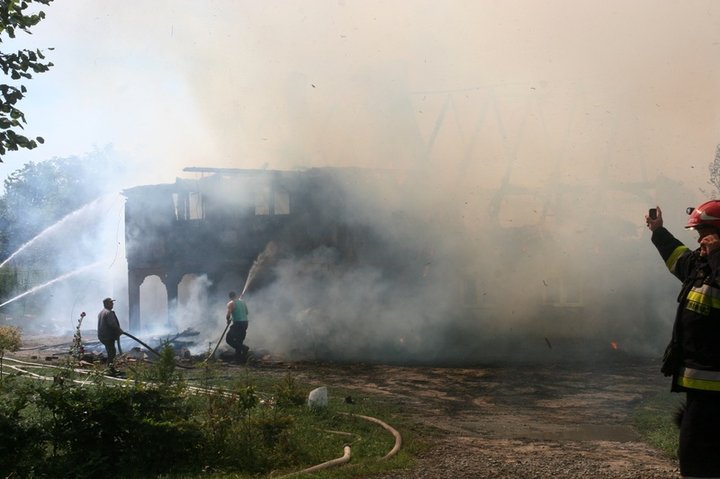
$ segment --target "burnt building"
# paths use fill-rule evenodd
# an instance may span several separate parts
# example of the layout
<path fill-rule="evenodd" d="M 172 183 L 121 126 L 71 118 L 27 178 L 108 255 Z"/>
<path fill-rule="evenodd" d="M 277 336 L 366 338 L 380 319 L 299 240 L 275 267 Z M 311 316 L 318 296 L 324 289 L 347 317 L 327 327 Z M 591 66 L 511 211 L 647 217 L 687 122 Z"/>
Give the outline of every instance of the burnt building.
<path fill-rule="evenodd" d="M 205 168 L 187 168 L 183 171 L 198 173 L 199 179 L 178 179 L 172 184 L 146 185 L 125 190 L 125 233 L 128 270 L 129 320 L 131 330 L 141 328 L 140 305 L 140 287 L 147 276 L 158 276 L 166 288 L 169 316 L 173 315 L 173 305 L 177 304 L 178 286 L 185 275 L 206 275 L 213 285 L 221 284 L 224 277 L 231 275 L 243 281 L 257 257 L 270 245 L 278 251 L 278 255 L 297 254 L 325 245 L 336 249 L 344 261 L 353 262 L 364 252 L 373 251 L 374 259 L 366 255 L 364 260 L 387 264 L 387 260 L 379 256 L 383 249 L 371 248 L 373 232 L 362 225 L 362 215 L 387 214 L 368 210 L 358 215 L 357 207 L 348 194 L 348 185 L 378 181 L 383 175 L 355 169 L 322 168 L 299 171 L 256 170 Z"/>

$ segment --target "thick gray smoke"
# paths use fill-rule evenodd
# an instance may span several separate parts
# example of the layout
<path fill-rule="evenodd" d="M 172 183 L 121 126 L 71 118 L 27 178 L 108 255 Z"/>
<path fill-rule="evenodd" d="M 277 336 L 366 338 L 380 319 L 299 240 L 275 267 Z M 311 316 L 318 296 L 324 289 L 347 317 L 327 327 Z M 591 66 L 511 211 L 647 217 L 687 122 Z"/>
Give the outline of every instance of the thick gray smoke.
<path fill-rule="evenodd" d="M 421 205 L 410 200 L 415 189 L 428 190 L 432 182 L 414 178 L 385 190 L 370 189 L 359 182 L 346 186 L 356 215 L 342 210 L 349 222 L 372 230 L 379 242 L 378 250 L 367 254 L 373 261 L 358 267 L 347 267 L 334 249 L 320 248 L 303 257 L 285 258 L 275 266 L 275 282 L 249 296 L 254 322 L 249 336 L 258 345 L 293 357 L 354 360 L 464 362 L 497 359 L 555 359 L 569 357 L 591 357 L 620 350 L 626 354 L 655 354 L 664 347 L 671 324 L 676 285 L 649 241 L 649 232 L 643 227 L 644 201 L 628 194 L 626 207 L 610 210 L 601 201 L 608 193 L 579 189 L 565 193 L 542 222 L 537 220 L 542 204 L 534 206 L 531 194 L 524 210 L 494 217 L 486 204 L 482 223 L 469 229 L 462 221 L 463 209 L 453 202 L 435 198 Z M 692 247 L 693 237 L 682 229 L 684 212 L 669 210 L 666 214 L 667 225 Z M 673 182 L 664 193 L 672 203 L 694 196 Z M 387 274 L 402 268 L 408 268 L 403 274 Z"/>
<path fill-rule="evenodd" d="M 691 6 L 652 2 L 548 2 L 322 1 L 307 3 L 272 1 L 159 2 L 140 18 L 121 1 L 70 0 L 53 10 L 33 37 L 38 45 L 56 46 L 55 69 L 35 82 L 27 114 L 44 136 L 63 155 L 96 143 L 112 143 L 144 166 L 136 169 L 132 185 L 170 183 L 188 166 L 289 169 L 320 167 L 355 167 L 385 171 L 391 186 L 343 185 L 354 207 L 342 212 L 350 222 L 371 232 L 378 246 L 368 262 L 349 265 L 330 247 L 302 256 L 283 255 L 271 267 L 274 280 L 248 292 L 252 323 L 247 340 L 251 346 L 290 356 L 349 359 L 450 360 L 495 357 L 557 357 L 576 349 L 656 355 L 669 335 L 677 287 L 650 244 L 643 217 L 648 208 L 660 203 L 671 231 L 691 246 L 695 239 L 683 230 L 685 207 L 701 203 L 718 137 L 718 3 L 707 0 Z M 204 346 L 222 332 L 227 290 L 244 288 L 244 271 L 218 285 L 190 276 L 180 293 L 177 324 L 169 326 L 164 287 L 156 277 L 143 284 L 143 315 L 151 325 L 202 330 Z M 123 283 L 113 283 L 111 295 L 123 295 Z M 122 299 L 117 307 L 127 318 Z"/>
<path fill-rule="evenodd" d="M 257 350 L 295 359 L 449 362 L 597 355 L 614 347 L 631 354 L 653 354 L 661 349 L 671 325 L 675 285 L 651 245 L 643 224 L 644 204 L 637 199 L 618 211 L 609 211 L 582 190 L 571 193 L 544 222 L 528 221 L 525 214 L 497 214 L 486 204 L 483 225 L 471 230 L 462 220 L 463 211 L 450 199 L 433 198 L 420 204 L 413 201 L 413 190 L 431 190 L 431 180 L 410 173 L 387 170 L 373 173 L 380 181 L 361 181 L 362 174 L 351 174 L 339 183 L 344 202 L 329 196 L 320 203 L 320 216 L 336 215 L 357 235 L 356 260 L 350 261 L 332 246 L 320 246 L 305 254 L 273 254 L 249 279 L 243 271 L 225 279 L 222 285 L 214 285 L 205 277 L 186 277 L 180 285 L 174 318 L 170 319 L 165 288 L 158 277 L 147 277 L 140 290 L 143 334 L 168 337 L 185 330 L 195 331 L 193 351 L 198 353 L 214 345 L 224 328 L 226 292 L 249 286 L 247 296 L 252 322 L 247 342 Z M 10 262 L 20 261 L 25 254 L 54 272 L 44 278 L 72 275 L 68 280 L 43 287 L 44 313 L 22 325 L 30 332 L 68 331 L 82 309 L 94 313 L 99 299 L 108 295 L 119 298 L 117 310 L 127 328 L 127 265 L 124 258 L 123 197 L 110 194 L 72 213 L 22 248 Z M 687 243 L 693 238 L 681 230 L 683 215 L 675 209 L 665 210 L 667 224 Z M 691 194 L 670 181 L 664 194 L 675 204 Z M 640 221 L 625 220 L 633 212 Z M 92 321 L 84 326 L 89 332 L 95 327 Z M 152 238 L 144 234 L 143 240 L 152 245 Z M 290 239 L 301 244 L 303 237 Z"/>

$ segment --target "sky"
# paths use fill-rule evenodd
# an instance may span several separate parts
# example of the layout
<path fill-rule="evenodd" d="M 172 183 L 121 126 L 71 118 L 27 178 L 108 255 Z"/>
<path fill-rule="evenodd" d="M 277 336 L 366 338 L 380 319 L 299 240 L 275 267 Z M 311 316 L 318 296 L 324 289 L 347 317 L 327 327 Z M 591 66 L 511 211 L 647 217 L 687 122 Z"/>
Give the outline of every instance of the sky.
<path fill-rule="evenodd" d="M 685 208 L 715 194 L 707 173 L 720 140 L 720 4 L 713 0 L 669 1 L 564 0 L 532 1 L 320 0 L 304 1 L 188 0 L 126 1 L 62 0 L 46 8 L 47 18 L 28 36 L 19 35 L 18 45 L 55 48 L 47 54 L 55 67 L 27 82 L 28 96 L 20 106 L 27 118 L 26 134 L 44 136 L 45 144 L 35 150 L 11 153 L 0 166 L 0 175 L 7 175 L 27 162 L 81 154 L 109 145 L 133 167 L 119 186 L 171 182 L 190 166 L 287 169 L 335 166 L 389 169 L 403 178 L 422 178 L 421 186 L 403 205 L 420 215 L 445 208 L 457 211 L 468 237 L 458 254 L 471 255 L 495 248 L 487 228 L 546 224 L 557 236 L 559 248 L 576 258 L 585 247 L 595 260 L 586 265 L 561 260 L 557 273 L 535 263 L 540 252 L 531 252 L 523 275 L 536 278 L 588 273 L 585 268 L 608 267 L 604 255 L 617 250 L 601 241 L 621 237 L 647 240 L 643 216 L 647 208 L 660 203 L 669 224 L 680 230 Z M 484 260 L 473 262 L 476 271 L 512 271 Z M 505 194 L 494 208 L 497 192 L 515 190 L 526 194 Z M 669 280 L 656 289 L 664 293 L 675 286 Z M 479 289 L 492 287 L 481 279 Z M 671 321 L 663 311 L 661 324 Z M 659 266 L 649 274 L 663 275 Z M 611 284 L 604 291 L 622 289 Z"/>
<path fill-rule="evenodd" d="M 11 171 L 26 161 L 78 154 L 109 144 L 144 163 L 148 181 L 173 179 L 184 166 L 211 166 L 289 168 L 336 165 L 406 168 L 418 166 L 418 152 L 425 152 L 448 98 L 452 101 L 428 161 L 439 166 L 447 162 L 447 154 L 463 155 L 480 123 L 481 139 L 489 130 L 502 128 L 492 148 L 539 150 L 536 162 L 543 165 L 549 155 L 562 155 L 576 166 L 572 179 L 608 167 L 611 175 L 653 176 L 658 172 L 691 184 L 703 184 L 718 141 L 719 8 L 714 1 L 667 2 L 573 1 L 321 1 L 157 1 L 146 12 L 140 3 L 117 1 L 64 0 L 46 8 L 47 18 L 28 35 L 20 35 L 19 42 L 55 49 L 48 54 L 55 67 L 27 83 L 29 92 L 22 105 L 28 120 L 27 133 L 42 135 L 47 143 L 37 150 L 9 155 L 1 169 Z"/>

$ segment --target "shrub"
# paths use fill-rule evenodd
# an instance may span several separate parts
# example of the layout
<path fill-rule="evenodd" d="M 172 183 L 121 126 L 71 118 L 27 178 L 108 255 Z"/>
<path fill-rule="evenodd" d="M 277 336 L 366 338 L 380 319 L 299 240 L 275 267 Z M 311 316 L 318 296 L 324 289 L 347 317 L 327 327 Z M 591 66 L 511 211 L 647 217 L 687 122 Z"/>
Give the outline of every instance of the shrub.
<path fill-rule="evenodd" d="M 43 454 L 43 445 L 47 436 L 41 424 L 24 413 L 29 407 L 33 392 L 31 388 L 15 385 L 11 379 L 0 384 L 0 477 L 29 477 L 37 461 Z"/>
<path fill-rule="evenodd" d="M 89 477 L 104 474 L 114 477 L 132 477 L 183 470 L 193 467 L 197 458 L 202 435 L 195 423 L 190 420 L 190 410 L 185 407 L 181 397 L 166 389 L 137 387 L 129 388 L 109 387 L 102 384 L 92 388 L 70 387 L 51 387 L 40 391 L 38 405 L 52 413 L 49 427 L 52 439 L 52 457 L 45 463 L 43 472 L 51 476 Z"/>
<path fill-rule="evenodd" d="M 119 387 L 96 377 L 96 382 L 81 386 L 69 380 L 61 380 L 48 384 L 25 383 L 26 378 L 14 375 L 0 385 L 0 477 L 32 477 L 37 479 L 60 477 L 85 478 L 103 476 L 126 478 L 170 476 L 187 477 L 214 472 L 221 474 L 267 474 L 275 470 L 320 462 L 336 453 L 339 438 L 318 433 L 316 424 L 321 423 L 338 430 L 334 421 L 345 422 L 327 412 L 312 411 L 305 407 L 298 386 L 289 375 L 275 387 L 276 400 L 260 401 L 254 386 L 246 383 L 229 390 L 217 389 L 202 395 L 190 395 L 168 362 L 162 360 L 141 372 L 154 380 L 152 384 L 137 381 Z M 68 369 L 62 377 L 71 378 L 74 373 Z"/>
<path fill-rule="evenodd" d="M 305 402 L 305 394 L 300 389 L 294 377 L 288 374 L 284 377 L 282 381 L 276 384 L 275 388 L 275 394 L 277 405 L 281 407 L 294 406 L 302 406 Z"/>
<path fill-rule="evenodd" d="M 17 328 L 9 326 L 0 326 L 0 381 L 2 381 L 3 373 L 2 366 L 3 368 L 3 360 L 5 352 L 10 351 L 10 352 L 18 350 L 22 344 L 20 330 Z"/>

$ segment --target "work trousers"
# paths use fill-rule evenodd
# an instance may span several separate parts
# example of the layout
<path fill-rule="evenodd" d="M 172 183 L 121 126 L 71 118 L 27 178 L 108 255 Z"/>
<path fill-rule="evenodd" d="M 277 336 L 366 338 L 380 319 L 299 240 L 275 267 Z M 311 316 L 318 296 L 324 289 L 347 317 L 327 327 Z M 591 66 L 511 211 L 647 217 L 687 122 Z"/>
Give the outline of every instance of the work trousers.
<path fill-rule="evenodd" d="M 112 341 L 101 341 L 101 343 L 105 346 L 107 357 L 107 364 L 110 365 L 112 364 L 116 356 L 115 340 L 110 340 Z"/>
<path fill-rule="evenodd" d="M 234 348 L 236 352 L 236 357 L 240 358 L 245 355 L 248 349 L 243 343 L 246 336 L 248 325 L 248 321 L 239 321 L 237 322 L 233 322 L 227 334 L 226 339 L 227 344 Z"/>
<path fill-rule="evenodd" d="M 681 476 L 688 478 L 720 478 L 720 393 L 716 392 L 691 390 L 687 392 L 686 409 L 681 420 L 678 452 Z"/>

